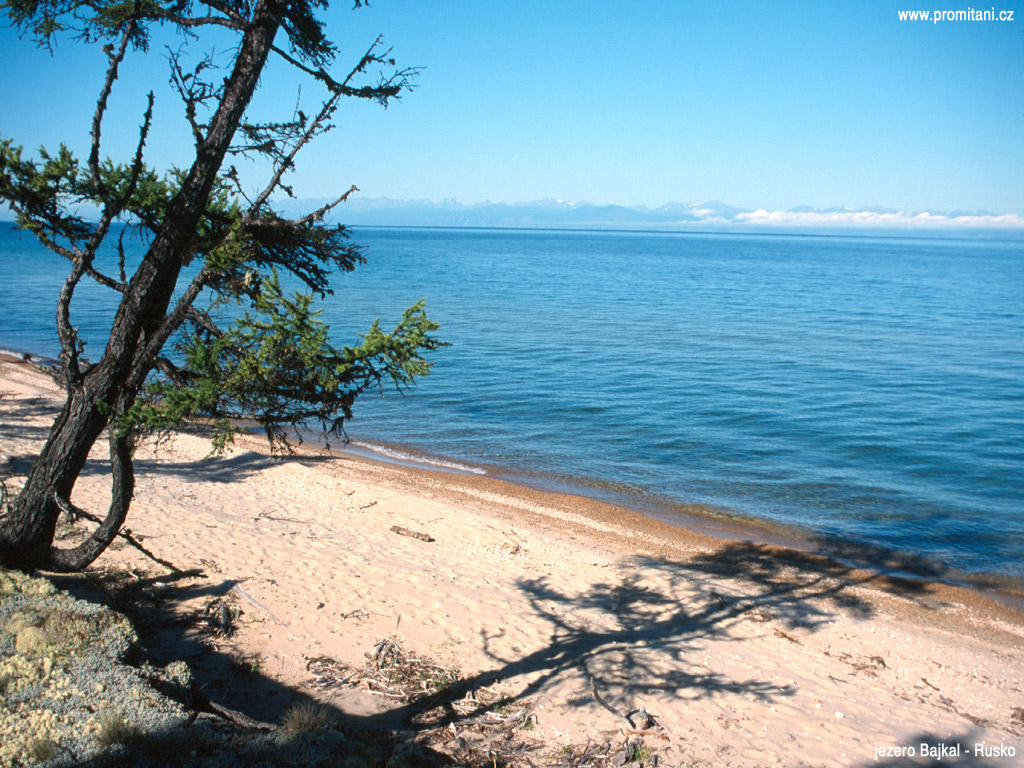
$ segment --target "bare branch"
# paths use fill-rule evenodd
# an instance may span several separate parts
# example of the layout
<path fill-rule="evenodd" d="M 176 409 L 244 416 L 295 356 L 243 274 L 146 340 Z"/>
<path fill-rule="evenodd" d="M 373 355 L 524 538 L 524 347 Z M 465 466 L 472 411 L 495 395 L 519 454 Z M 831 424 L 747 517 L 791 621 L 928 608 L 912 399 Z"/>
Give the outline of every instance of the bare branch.
<path fill-rule="evenodd" d="M 389 100 L 400 98 L 401 92 L 412 88 L 411 82 L 423 69 L 414 67 L 397 70 L 387 77 L 382 75 L 377 85 L 357 87 L 350 85 L 353 78 L 366 70 L 369 65 L 376 63 L 394 66 L 395 61 L 389 57 L 390 49 L 382 53 L 375 52 L 384 40 L 379 36 L 342 82 L 333 79 L 323 68 L 313 69 L 276 46 L 270 48 L 289 63 L 308 75 L 322 82 L 332 93 L 352 97 L 370 99 L 376 101 L 386 108 Z"/>
<path fill-rule="evenodd" d="M 157 357 L 154 362 L 155 368 L 162 372 L 170 380 L 179 385 L 185 383 L 185 378 L 182 374 L 181 369 L 168 359 L 164 357 Z"/>
<path fill-rule="evenodd" d="M 157 18 L 167 21 L 186 29 L 204 26 L 219 26 L 239 31 L 244 31 L 245 27 L 244 21 L 234 19 L 215 16 L 191 17 L 186 17 L 164 11 L 157 15 Z"/>
<path fill-rule="evenodd" d="M 40 242 L 47 248 L 56 254 L 69 260 L 73 261 L 81 255 L 81 250 L 77 248 L 71 248 L 61 245 L 51 238 L 41 229 L 37 229 L 32 232 Z M 15 203 L 8 201 L 9 207 L 19 216 L 29 218 L 23 209 Z"/>
<path fill-rule="evenodd" d="M 341 95 L 336 93 L 325 102 L 317 116 L 310 123 L 288 153 L 277 163 L 273 176 L 264 189 L 251 204 L 247 215 L 250 217 L 255 216 L 281 182 L 284 173 L 294 165 L 294 159 L 298 153 L 312 138 L 325 129 L 325 122 L 336 109 Z"/>
<path fill-rule="evenodd" d="M 128 229 L 123 227 L 118 238 L 117 247 L 119 259 L 119 274 L 121 283 L 126 285 L 128 280 L 125 267 L 126 259 L 124 245 L 124 236 L 127 230 Z"/>
<path fill-rule="evenodd" d="M 309 67 L 287 53 L 282 49 L 275 45 L 270 48 L 289 63 L 309 75 L 322 82 L 332 91 L 338 91 L 342 85 L 329 76 L 326 71 L 322 69 L 314 69 Z"/>
<path fill-rule="evenodd" d="M 360 191 L 358 187 L 353 184 L 347 191 L 334 201 L 326 205 L 297 221 L 296 224 L 303 225 L 311 223 L 320 220 L 328 212 L 341 203 L 347 201 L 348 197 L 354 192 Z"/>
<path fill-rule="evenodd" d="M 70 303 L 76 286 L 85 272 L 85 256 L 74 259 L 74 266 L 65 281 L 58 299 L 57 324 L 58 335 L 61 345 L 61 360 L 64 383 L 68 391 L 75 391 L 79 386 L 83 378 L 79 366 L 79 353 L 81 344 L 76 331 L 70 324 Z"/>
<path fill-rule="evenodd" d="M 204 71 L 215 67 L 212 53 L 207 53 L 191 72 L 185 72 L 180 63 L 180 52 L 168 49 L 171 68 L 171 83 L 178 92 L 185 106 L 185 116 L 191 127 L 195 144 L 199 146 L 205 139 L 203 130 L 207 126 L 199 124 L 197 116 L 198 107 L 217 97 L 221 89 L 201 79 L 201 75 Z"/>
<path fill-rule="evenodd" d="M 222 14 L 229 19 L 239 24 L 244 24 L 247 20 L 227 5 L 216 0 L 199 0 L 202 4 Z"/>
<path fill-rule="evenodd" d="M 230 181 L 232 186 L 237 194 L 251 207 L 252 201 L 244 189 L 238 174 L 237 168 L 232 164 L 227 171 L 222 176 Z"/>
<path fill-rule="evenodd" d="M 205 311 L 198 309 L 193 306 L 188 309 L 187 318 L 197 325 L 205 330 L 215 338 L 219 338 L 224 335 L 223 331 L 217 326 L 209 315 Z"/>
<path fill-rule="evenodd" d="M 150 91 L 147 98 L 147 109 L 144 115 L 143 124 L 140 129 L 140 137 L 137 146 L 128 186 L 122 197 L 120 208 L 122 210 L 128 203 L 135 192 L 143 166 L 142 158 L 145 145 L 152 122 L 154 102 L 154 92 Z"/>
<path fill-rule="evenodd" d="M 127 187 L 121 192 L 117 199 L 112 199 L 108 190 L 103 190 L 104 210 L 99 223 L 94 230 L 87 243 L 81 257 L 87 270 L 91 269 L 96 252 L 109 231 L 109 227 L 129 203 L 136 190 L 143 166 L 142 159 L 145 143 L 152 123 L 154 96 L 152 90 L 148 95 L 147 107 L 144 117 Z M 97 142 L 93 149 L 99 148 Z M 99 173 L 97 165 L 95 173 Z M 98 138 L 98 125 L 96 135 Z M 128 282 L 122 278 L 123 283 Z"/>
<path fill-rule="evenodd" d="M 91 135 L 91 147 L 89 159 L 89 167 L 93 183 L 100 195 L 106 199 L 106 195 L 99 171 L 99 155 L 101 126 L 107 103 L 113 84 L 117 78 L 119 66 L 125 55 L 127 47 L 135 32 L 135 21 L 131 21 L 124 30 L 117 51 L 112 53 L 112 47 L 107 45 L 102 48 L 109 58 L 109 63 L 104 84 L 99 97 L 93 119 Z"/>
<path fill-rule="evenodd" d="M 111 63 L 93 122 L 92 145 L 89 162 L 93 182 L 104 200 L 104 212 L 83 251 L 77 249 L 72 258 L 73 266 L 62 288 L 58 301 L 57 322 L 58 334 L 61 344 L 61 358 L 65 383 L 70 392 L 80 385 L 83 375 L 79 365 L 79 355 L 82 345 L 77 333 L 70 323 L 70 305 L 75 290 L 83 275 L 89 274 L 107 286 L 123 292 L 125 279 L 120 285 L 93 269 L 92 264 L 99 246 L 105 238 L 110 226 L 128 203 L 134 194 L 142 168 L 142 156 L 152 119 L 154 95 L 150 92 L 130 177 L 127 187 L 117 199 L 112 199 L 101 178 L 98 159 L 101 122 L 111 87 L 117 75 L 117 67 L 123 57 L 134 25 L 130 24 L 123 36 L 118 52 L 110 55 Z M 122 248 L 122 275 L 123 271 L 123 252 Z"/>
<path fill-rule="evenodd" d="M 40 231 L 33 233 L 42 244 L 54 253 L 73 262 L 77 261 L 83 254 L 82 250 L 68 248 L 55 242 L 44 233 Z M 85 274 L 103 286 L 119 292 L 124 291 L 127 280 L 123 278 L 120 282 L 100 272 L 91 266 L 85 266 Z M 16 213 L 20 213 L 20 210 L 12 206 Z"/>

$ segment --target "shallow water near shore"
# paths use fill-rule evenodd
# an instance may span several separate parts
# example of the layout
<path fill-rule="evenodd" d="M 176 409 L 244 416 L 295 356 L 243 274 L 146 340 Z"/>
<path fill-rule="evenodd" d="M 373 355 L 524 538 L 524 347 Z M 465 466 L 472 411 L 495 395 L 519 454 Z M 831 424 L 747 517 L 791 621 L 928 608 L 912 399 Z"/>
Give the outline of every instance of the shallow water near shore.
<path fill-rule="evenodd" d="M 402 309 L 423 296 L 449 347 L 437 353 L 434 373 L 404 398 L 386 389 L 359 402 L 348 434 L 358 442 L 408 448 L 462 467 L 629 504 L 664 520 L 692 508 L 726 521 L 759 520 L 828 548 L 922 570 L 1018 580 L 1024 576 L 1024 297 L 1024 243 L 954 240 L 368 228 L 355 234 L 368 248 L 369 263 L 339 278 L 323 314 L 343 344 L 380 316 L 384 327 L 395 323 Z M 0 317 L 0 345 L 56 356 L 53 314 L 66 267 L 27 236 L 0 224 L 0 305 L 9 308 Z M 103 290 L 82 284 L 72 316 L 86 340 L 99 345 L 111 303 Z"/>

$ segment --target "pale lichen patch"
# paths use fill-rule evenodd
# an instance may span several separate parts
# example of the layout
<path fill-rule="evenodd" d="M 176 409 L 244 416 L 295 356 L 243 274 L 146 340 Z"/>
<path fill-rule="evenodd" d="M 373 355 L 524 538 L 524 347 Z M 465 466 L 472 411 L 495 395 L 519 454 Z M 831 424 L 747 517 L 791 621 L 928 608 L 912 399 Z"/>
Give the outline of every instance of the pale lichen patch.
<path fill-rule="evenodd" d="M 154 689 L 154 682 L 162 679 L 165 672 L 145 665 L 134 667 L 125 664 L 137 648 L 137 637 L 127 618 L 105 607 L 73 598 L 55 589 L 50 581 L 0 569 L 0 768 L 86 760 L 100 751 L 119 748 L 127 740 L 98 738 L 103 728 L 95 713 L 119 711 L 124 722 L 139 730 L 168 729 L 185 721 L 189 713 L 182 704 Z M 191 678 L 184 664 L 169 670 L 170 690 L 187 690 Z"/>

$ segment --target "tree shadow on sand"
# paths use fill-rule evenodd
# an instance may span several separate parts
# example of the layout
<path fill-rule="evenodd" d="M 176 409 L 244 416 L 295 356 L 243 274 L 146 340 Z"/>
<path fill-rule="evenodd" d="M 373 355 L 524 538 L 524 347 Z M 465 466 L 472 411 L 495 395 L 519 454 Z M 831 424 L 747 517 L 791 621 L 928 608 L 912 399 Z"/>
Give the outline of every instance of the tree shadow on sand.
<path fill-rule="evenodd" d="M 741 541 L 679 562 L 641 555 L 618 563 L 613 576 L 575 592 L 542 575 L 517 582 L 535 620 L 547 627 L 544 644 L 531 652 L 515 653 L 503 627 L 492 628 L 480 639 L 493 667 L 438 690 L 414 695 L 389 707 L 383 698 L 375 714 L 354 715 L 339 704 L 325 704 L 310 691 L 287 688 L 222 644 L 205 615 L 181 610 L 183 605 L 224 601 L 235 581 L 193 581 L 175 576 L 143 577 L 115 572 L 99 577 L 54 577 L 60 586 L 81 597 L 109 604 L 132 618 L 151 662 L 159 666 L 181 659 L 191 666 L 204 700 L 258 722 L 254 726 L 201 717 L 198 731 L 188 724 L 147 735 L 128 752 L 111 752 L 93 765 L 191 765 L 181 754 L 170 762 L 148 757 L 185 743 L 185 754 L 217 754 L 217 765 L 304 765 L 350 761 L 352 765 L 528 765 L 541 763 L 496 758 L 494 751 L 453 750 L 451 734 L 461 733 L 485 715 L 523 704 L 550 686 L 570 684 L 569 706 L 602 705 L 632 727 L 643 728 L 645 714 L 635 710 L 635 701 L 665 696 L 684 701 L 724 695 L 753 695 L 767 701 L 795 695 L 794 687 L 749 675 L 731 677 L 701 665 L 699 650 L 705 641 L 743 643 L 752 626 L 814 633 L 841 613 L 866 618 L 873 615 L 872 605 L 858 594 L 858 588 L 869 583 L 912 596 L 927 594 L 927 585 L 854 570 L 825 558 Z M 294 737 L 251 739 L 261 723 L 280 723 L 289 709 L 302 704 L 318 706 L 337 726 Z M 514 693 L 495 696 L 494 691 L 521 675 Z M 469 699 L 478 703 L 470 719 L 458 704 Z M 983 762 L 966 762 L 965 766 L 988 766 Z"/>
<path fill-rule="evenodd" d="M 133 572 L 99 569 L 83 574 L 49 577 L 56 585 L 78 599 L 100 603 L 128 616 L 139 635 L 141 658 L 158 669 L 178 660 L 187 662 L 195 681 L 184 701 L 179 690 L 172 693 L 193 715 L 172 726 L 132 732 L 133 717 L 142 717 L 130 701 L 122 702 L 126 736 L 87 760 L 57 757 L 48 764 L 55 768 L 106 768 L 162 766 L 285 766 L 334 765 L 362 768 L 454 765 L 452 757 L 431 748 L 315 698 L 309 692 L 285 686 L 267 673 L 258 657 L 239 656 L 216 627 L 215 612 L 197 611 L 194 606 L 225 604 L 236 580 L 195 580 L 196 571 L 141 576 Z"/>
<path fill-rule="evenodd" d="M 521 676 L 528 681 L 520 692 L 500 702 L 504 706 L 571 679 L 573 687 L 569 705 L 599 704 L 638 728 L 636 700 L 661 695 L 684 701 L 724 695 L 753 695 L 766 701 L 794 695 L 793 686 L 754 677 L 731 678 L 700 663 L 701 648 L 706 641 L 740 643 L 749 637 L 750 626 L 813 633 L 842 614 L 870 619 L 874 608 L 857 590 L 869 584 L 908 596 L 927 594 L 928 585 L 910 580 L 894 580 L 882 574 L 854 570 L 828 558 L 747 542 L 736 542 L 680 562 L 642 555 L 621 562 L 616 576 L 574 592 L 544 576 L 521 579 L 516 586 L 526 597 L 532 615 L 549 628 L 542 648 L 523 654 L 500 650 L 515 646 L 504 627 L 496 627 L 482 634 L 483 648 L 496 667 L 460 682 L 467 693 Z M 401 711 L 403 722 L 412 722 L 419 704 L 415 701 Z M 458 712 L 450 710 L 448 722 L 458 721 Z"/>
<path fill-rule="evenodd" d="M 229 484 L 257 475 L 264 470 L 288 462 L 296 462 L 307 466 L 330 461 L 332 457 L 327 456 L 286 453 L 275 455 L 253 451 L 236 451 L 226 455 L 213 455 L 196 460 L 170 460 L 159 456 L 155 459 L 134 459 L 133 464 L 136 474 L 141 478 L 173 477 L 189 483 L 202 482 Z M 82 477 L 108 477 L 110 473 L 110 462 L 103 457 L 89 460 L 81 474 Z"/>
<path fill-rule="evenodd" d="M 42 442 L 48 436 L 51 423 L 57 413 L 49 399 L 39 397 L 9 397 L 0 392 L 0 441 L 30 441 L 34 444 Z M 0 465 L 0 479 L 10 476 L 26 475 L 37 456 L 27 453 L 18 455 L 7 455 L 7 461 Z"/>
<path fill-rule="evenodd" d="M 29 396 L 25 397 L 12 397 L 0 392 L 0 438 L 12 438 L 42 440 L 49 434 L 51 425 L 58 412 L 50 398 Z"/>

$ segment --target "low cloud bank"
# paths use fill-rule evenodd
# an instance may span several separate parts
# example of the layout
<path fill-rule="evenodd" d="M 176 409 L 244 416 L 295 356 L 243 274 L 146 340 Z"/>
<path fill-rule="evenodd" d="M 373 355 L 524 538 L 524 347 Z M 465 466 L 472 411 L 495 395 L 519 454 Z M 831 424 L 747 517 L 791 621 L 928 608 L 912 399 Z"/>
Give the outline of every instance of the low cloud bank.
<path fill-rule="evenodd" d="M 1024 217 L 1017 214 L 949 214 L 925 212 L 916 213 L 859 211 L 825 212 L 815 211 L 771 211 L 760 209 L 756 211 L 737 214 L 731 221 L 760 226 L 866 229 L 872 228 L 924 230 L 928 229 L 957 230 L 997 229 L 1002 230 L 1019 229 L 1024 230 Z"/>

